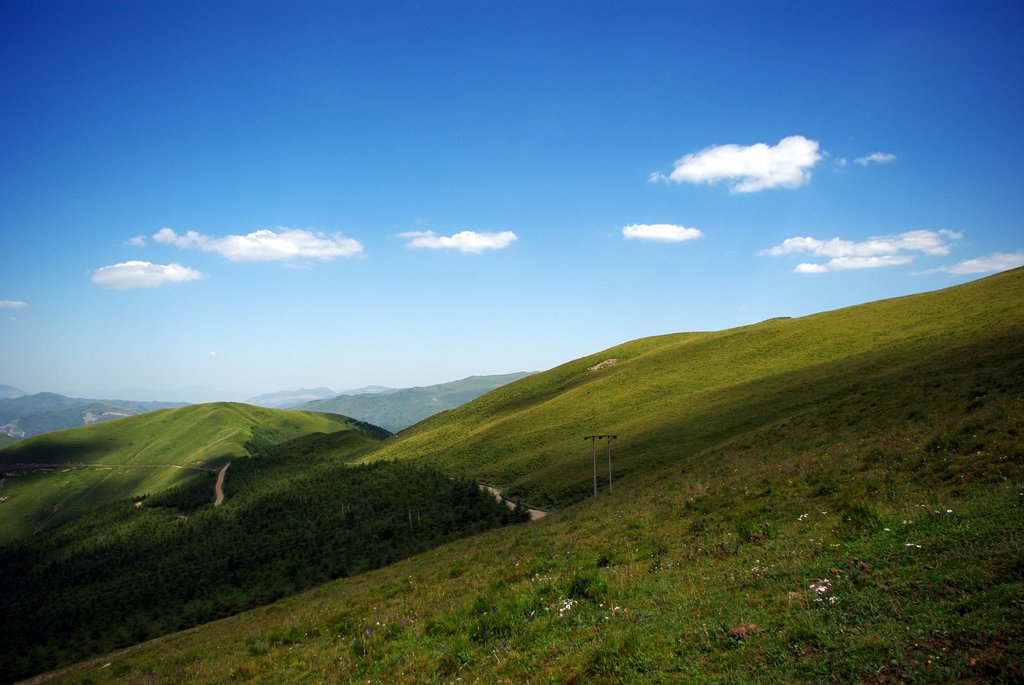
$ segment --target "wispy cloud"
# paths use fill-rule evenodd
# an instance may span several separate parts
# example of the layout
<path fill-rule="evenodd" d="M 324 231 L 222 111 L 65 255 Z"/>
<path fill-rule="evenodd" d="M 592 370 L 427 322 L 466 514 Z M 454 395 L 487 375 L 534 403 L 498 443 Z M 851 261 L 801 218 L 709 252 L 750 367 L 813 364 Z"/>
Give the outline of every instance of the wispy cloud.
<path fill-rule="evenodd" d="M 763 143 L 747 146 L 730 144 L 710 147 L 696 153 L 688 154 L 675 162 L 673 169 L 667 176 L 657 171 L 649 176 L 650 181 L 667 181 L 679 183 L 715 183 L 721 181 L 730 181 L 730 193 L 748 193 L 776 187 L 793 188 L 801 186 L 811 178 L 810 169 L 822 158 L 818 142 L 798 135 L 785 138 L 773 146 Z"/>
<path fill-rule="evenodd" d="M 120 290 L 157 287 L 170 283 L 184 282 L 204 279 L 205 275 L 198 271 L 175 263 L 164 265 L 141 261 L 130 261 L 96 269 L 92 276 L 92 282 L 104 288 Z"/>
<path fill-rule="evenodd" d="M 29 307 L 28 303 L 22 301 L 10 300 L 0 300 L 0 308 L 20 308 Z"/>
<path fill-rule="evenodd" d="M 625 239 L 634 239 L 661 242 L 681 242 L 699 238 L 704 235 L 699 229 L 669 224 L 636 224 L 622 227 L 622 234 Z"/>
<path fill-rule="evenodd" d="M 363 246 L 357 241 L 337 233 L 331 235 L 299 229 L 263 229 L 244 235 L 229 235 L 222 238 L 217 238 L 190 231 L 181 236 L 169 228 L 163 228 L 153 235 L 153 240 L 158 243 L 175 245 L 184 249 L 198 249 L 205 252 L 214 252 L 231 261 L 278 261 L 305 258 L 324 260 L 357 255 L 363 253 Z"/>
<path fill-rule="evenodd" d="M 896 155 L 889 153 L 879 152 L 875 152 L 869 155 L 861 157 L 855 159 L 854 162 L 862 167 L 866 167 L 871 164 L 883 164 L 891 162 L 896 159 Z"/>
<path fill-rule="evenodd" d="M 951 265 L 938 267 L 915 273 L 912 275 L 921 275 L 941 272 L 958 275 L 993 273 L 1024 266 L 1024 251 L 1009 253 L 996 253 L 986 256 L 967 260 Z"/>
<path fill-rule="evenodd" d="M 408 239 L 407 247 L 414 248 L 439 249 L 452 249 L 465 253 L 478 253 L 490 249 L 502 249 L 508 246 L 518 238 L 513 231 L 491 232 L 462 231 L 450 236 L 440 236 L 431 231 L 416 231 L 398 234 L 400 238 Z"/>
<path fill-rule="evenodd" d="M 146 240 L 145 236 L 141 235 L 137 235 L 129 239 L 123 243 L 127 246 L 138 247 L 144 247 L 146 244 Z"/>
<path fill-rule="evenodd" d="M 938 231 L 922 230 L 911 231 L 891 236 L 874 237 L 859 242 L 836 238 L 822 240 L 807 236 L 800 236 L 787 239 L 778 245 L 760 252 L 762 256 L 808 255 L 828 260 L 799 264 L 794 270 L 799 273 L 821 273 L 840 270 L 887 267 L 906 264 L 914 260 L 918 255 L 942 256 L 950 254 L 950 241 L 962 239 L 962 234 L 943 229 Z"/>

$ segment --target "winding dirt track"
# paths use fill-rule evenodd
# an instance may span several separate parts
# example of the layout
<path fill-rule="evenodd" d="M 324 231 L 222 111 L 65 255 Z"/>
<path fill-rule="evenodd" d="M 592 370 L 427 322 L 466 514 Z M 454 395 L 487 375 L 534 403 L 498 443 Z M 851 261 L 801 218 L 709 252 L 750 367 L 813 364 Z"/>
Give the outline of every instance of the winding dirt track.
<path fill-rule="evenodd" d="M 518 503 L 510 499 L 504 498 L 500 490 L 493 486 L 483 483 L 478 483 L 480 488 L 487 491 L 491 494 L 499 501 L 504 501 L 509 509 L 515 509 Z M 538 509 L 523 505 L 527 509 L 531 521 L 545 517 L 549 512 L 545 510 Z"/>
<path fill-rule="evenodd" d="M 220 506 L 224 499 L 223 484 L 226 470 L 230 465 L 230 463 L 226 464 L 218 471 L 217 478 L 215 485 L 215 497 L 213 505 L 215 507 Z"/>

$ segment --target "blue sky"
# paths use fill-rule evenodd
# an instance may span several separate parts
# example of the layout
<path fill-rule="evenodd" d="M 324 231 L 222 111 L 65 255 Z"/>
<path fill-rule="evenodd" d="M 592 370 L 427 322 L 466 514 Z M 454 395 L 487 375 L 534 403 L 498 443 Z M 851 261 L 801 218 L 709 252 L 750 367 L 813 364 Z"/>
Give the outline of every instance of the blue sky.
<path fill-rule="evenodd" d="M 1024 263 L 1022 212 L 1024 10 L 1018 2 L 457 2 L 7 2 L 0 7 L 0 231 L 6 256 L 0 275 L 0 384 L 72 394 L 205 386 L 232 398 L 292 387 L 420 386 L 472 375 L 543 369 L 637 337 L 680 331 L 714 330 L 954 285 Z"/>

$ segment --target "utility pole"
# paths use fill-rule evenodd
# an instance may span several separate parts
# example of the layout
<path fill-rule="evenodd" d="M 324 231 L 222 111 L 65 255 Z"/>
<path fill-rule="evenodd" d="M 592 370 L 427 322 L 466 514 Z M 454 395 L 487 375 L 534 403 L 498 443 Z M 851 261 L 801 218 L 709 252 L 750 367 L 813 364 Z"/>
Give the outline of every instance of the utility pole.
<path fill-rule="evenodd" d="M 609 494 L 613 493 L 612 492 L 612 460 L 611 456 L 612 448 L 612 442 L 616 436 L 610 436 L 607 442 L 608 469 L 609 489 Z"/>
<path fill-rule="evenodd" d="M 611 452 L 611 441 L 617 438 L 617 435 L 589 435 L 584 437 L 585 440 L 590 440 L 592 444 L 593 474 L 594 497 L 597 498 L 597 482 L 596 459 L 596 441 L 602 439 L 607 441 L 608 463 L 609 493 L 613 492 L 612 491 Z"/>

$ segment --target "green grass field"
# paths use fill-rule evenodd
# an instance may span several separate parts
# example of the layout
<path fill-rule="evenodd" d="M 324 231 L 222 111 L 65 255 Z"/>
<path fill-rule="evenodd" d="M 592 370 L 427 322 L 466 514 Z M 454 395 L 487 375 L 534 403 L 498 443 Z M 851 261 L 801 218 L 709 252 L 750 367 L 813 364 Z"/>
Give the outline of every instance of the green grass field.
<path fill-rule="evenodd" d="M 242 404 L 218 403 L 164 410 L 90 426 L 54 432 L 20 441 L 0 451 L 0 468 L 11 473 L 35 472 L 6 479 L 2 493 L 7 499 L 0 503 L 0 543 L 53 526 L 116 500 L 159 492 L 234 458 L 248 456 L 254 445 L 272 444 L 310 433 L 338 431 L 353 424 L 350 420 L 331 414 L 263 409 Z M 34 465 L 26 470 L 13 467 L 19 464 Z"/>
<path fill-rule="evenodd" d="M 559 507 L 579 500 L 591 492 L 591 458 L 581 436 L 589 434 L 616 434 L 614 470 L 620 479 L 675 462 L 748 431 L 759 429 L 823 402 L 844 402 L 860 393 L 886 392 L 884 385 L 900 374 L 919 386 L 931 360 L 985 353 L 1015 357 L 1024 333 L 1022 310 L 1024 273 L 1018 271 L 945 291 L 875 303 L 799 319 L 780 319 L 722 332 L 670 335 L 631 342 L 536 375 L 490 393 L 476 401 L 406 431 L 366 459 L 416 458 L 429 460 L 454 471 L 476 476 L 534 504 Z M 906 413 L 931 411 L 923 396 L 906 396 Z M 587 369 L 612 358 L 620 362 L 594 372 Z"/>
<path fill-rule="evenodd" d="M 55 682 L 591 683 L 1020 682 L 1024 674 L 1024 271 L 1016 270 L 948 290 L 715 333 L 686 334 L 635 341 L 520 381 L 393 437 L 361 459 L 422 459 L 503 486 L 532 503 L 554 505 L 558 511 L 530 525 L 492 531 L 202 627 L 162 638 L 61 672 Z M 592 472 L 587 433 L 617 433 L 614 493 L 590 499 Z M 586 369 L 613 357 L 620 361 L 594 372 Z"/>

